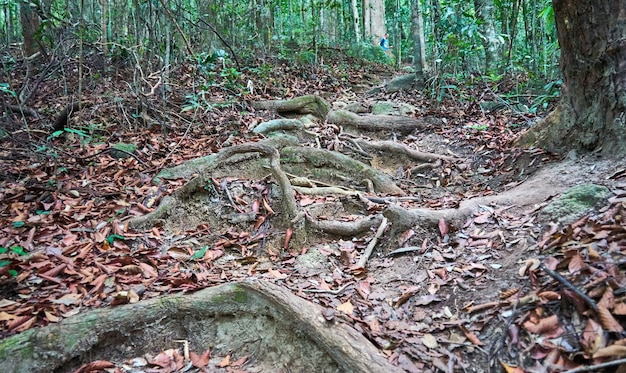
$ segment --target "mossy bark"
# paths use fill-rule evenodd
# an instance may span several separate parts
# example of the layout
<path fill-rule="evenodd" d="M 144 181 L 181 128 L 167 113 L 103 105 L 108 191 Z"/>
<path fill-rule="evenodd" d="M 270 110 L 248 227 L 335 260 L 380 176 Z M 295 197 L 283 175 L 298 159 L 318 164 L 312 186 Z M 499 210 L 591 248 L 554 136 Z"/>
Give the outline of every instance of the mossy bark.
<path fill-rule="evenodd" d="M 109 359 L 117 351 L 122 354 L 130 353 L 132 358 L 148 352 L 157 353 L 162 349 L 172 347 L 173 340 L 183 337 L 195 344 L 195 348 L 203 350 L 211 346 L 200 346 L 207 338 L 201 333 L 209 333 L 219 324 L 229 320 L 248 317 L 261 318 L 294 334 L 289 340 L 306 339 L 305 346 L 312 346 L 319 350 L 306 352 L 327 360 L 318 362 L 324 366 L 334 366 L 341 371 L 362 372 L 398 372 L 364 336 L 345 324 L 326 320 L 322 315 L 321 307 L 301 299 L 285 289 L 261 280 L 215 286 L 192 294 L 167 296 L 143 301 L 136 304 L 93 310 L 44 328 L 31 329 L 18 335 L 0 341 L 0 365 L 5 372 L 34 372 L 71 371 L 84 363 L 99 359 Z M 267 349 L 280 349 L 285 340 L 275 340 Z M 211 344 L 225 344 L 236 341 L 222 341 L 210 340 Z M 132 351 L 119 351 L 121 346 L 133 346 Z M 258 351 L 257 359 L 264 359 L 263 351 Z M 316 366 L 310 365 L 313 372 Z M 307 364 L 318 364 L 314 361 Z"/>
<path fill-rule="evenodd" d="M 416 130 L 420 130 L 440 126 L 442 122 L 438 119 L 429 117 L 420 118 L 386 115 L 367 115 L 361 116 L 345 110 L 333 110 L 328 113 L 327 120 L 330 123 L 345 126 L 352 126 L 363 130 L 374 131 L 386 130 L 398 132 L 402 134 L 409 134 Z"/>
<path fill-rule="evenodd" d="M 256 109 L 274 110 L 280 114 L 285 116 L 296 115 L 303 115 L 310 114 L 321 120 L 324 120 L 330 108 L 329 104 L 321 97 L 313 95 L 308 95 L 286 100 L 261 101 L 250 104 Z"/>

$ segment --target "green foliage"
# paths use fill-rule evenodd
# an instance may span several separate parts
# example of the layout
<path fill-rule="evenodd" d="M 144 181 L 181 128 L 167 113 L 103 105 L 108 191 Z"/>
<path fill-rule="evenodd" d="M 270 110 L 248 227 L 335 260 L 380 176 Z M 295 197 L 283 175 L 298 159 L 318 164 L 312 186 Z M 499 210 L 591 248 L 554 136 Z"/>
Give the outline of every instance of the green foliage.
<path fill-rule="evenodd" d="M 234 90 L 240 91 L 243 87 L 238 81 L 241 75 L 241 73 L 236 68 L 231 67 L 222 69 L 219 75 L 227 88 L 232 89 L 236 89 Z"/>
<path fill-rule="evenodd" d="M 101 30 L 102 14 L 99 4 L 56 1 L 49 2 L 49 13 L 35 32 L 37 40 L 49 47 L 47 52 L 75 53 L 78 38 L 91 50 L 91 45 L 98 46 L 106 35 L 108 55 L 114 65 L 139 66 L 151 71 L 163 67 L 153 61 L 163 62 L 166 49 L 170 52 L 169 60 L 172 64 L 191 57 L 197 66 L 200 78 L 196 90 L 189 95 L 184 110 L 201 109 L 210 110 L 212 104 L 205 98 L 216 86 L 238 96 L 242 91 L 241 73 L 230 66 L 229 55 L 216 35 L 220 35 L 236 53 L 240 61 L 247 57 L 258 61 L 276 57 L 307 65 L 320 63 L 323 47 L 330 45 L 346 48 L 349 56 L 375 62 L 392 64 L 392 58 L 381 50 L 377 42 L 371 43 L 362 26 L 360 31 L 365 41 L 357 44 L 352 24 L 351 2 L 332 0 L 261 2 L 243 1 L 162 3 L 155 0 L 108 2 L 108 25 Z M 507 0 L 493 0 L 494 10 L 490 23 L 481 19 L 473 1 L 441 0 L 435 3 L 425 0 L 419 0 L 422 6 L 425 43 L 426 73 L 436 77 L 444 74 L 461 75 L 461 81 L 470 74 L 490 74 L 482 70 L 485 64 L 485 41 L 497 46 L 492 67 L 496 76 L 505 73 L 527 73 L 535 83 L 558 80 L 558 50 L 552 0 L 541 0 L 518 2 Z M 394 52 L 407 63 L 413 47 L 411 32 L 411 2 L 407 0 L 385 0 L 386 26 L 394 41 Z M 0 34 L 8 43 L 21 42 L 19 8 L 20 2 L 16 0 L 0 0 L 8 8 L 0 14 Z M 189 57 L 181 37 L 187 39 L 194 50 L 202 52 Z M 15 92 L 5 83 L 0 83 L 0 92 L 15 97 Z M 258 70 L 259 77 L 271 78 L 271 71 Z M 484 27 L 493 23 L 496 33 L 485 32 Z M 436 87 L 433 97 L 441 97 L 441 83 Z M 90 76 L 104 75 L 108 72 L 93 70 Z M 357 1 L 358 11 L 363 14 L 362 3 Z M 443 95 L 452 93 L 446 87 Z"/>
<path fill-rule="evenodd" d="M 250 71 L 251 72 L 257 75 L 258 79 L 265 81 L 272 79 L 272 76 L 271 76 L 273 68 L 270 64 L 265 64 L 265 63 L 261 65 L 261 66 L 249 69 Z"/>
<path fill-rule="evenodd" d="M 127 239 L 123 236 L 116 234 L 111 234 L 113 235 L 109 235 L 106 239 L 106 241 L 109 245 L 113 245 L 114 241 L 117 240 L 125 240 Z"/>
<path fill-rule="evenodd" d="M 480 124 L 474 123 L 476 124 L 467 125 L 466 128 L 477 131 L 483 131 L 489 128 L 488 124 Z"/>
<path fill-rule="evenodd" d="M 68 128 L 63 129 L 55 131 L 46 138 L 47 141 L 57 138 L 64 134 L 68 135 L 77 136 L 81 139 L 81 144 L 84 145 L 89 143 L 93 140 L 92 136 L 86 133 L 82 129 Z M 43 152 L 48 150 L 46 146 L 42 145 L 41 147 L 36 150 Z"/>
<path fill-rule="evenodd" d="M 120 142 L 113 145 L 114 150 L 115 149 L 124 151 L 128 153 L 134 153 L 137 148 L 137 145 L 132 143 L 124 143 Z"/>
<path fill-rule="evenodd" d="M 0 254 L 6 254 L 11 253 L 20 256 L 24 256 L 28 255 L 28 254 L 23 247 L 19 246 L 13 246 L 9 248 L 3 247 L 0 246 Z"/>
<path fill-rule="evenodd" d="M 10 88 L 10 87 L 8 83 L 0 83 L 0 92 L 8 94 L 11 96 L 16 98 L 17 96 L 16 92 Z"/>
<path fill-rule="evenodd" d="M 459 90 L 457 86 L 453 84 L 447 84 L 439 87 L 437 97 L 436 99 L 438 103 L 442 102 L 447 92 L 451 97 L 454 97 L 454 92 L 458 92 Z"/>
<path fill-rule="evenodd" d="M 218 67 L 218 63 L 223 66 L 227 57 L 225 50 L 221 49 L 212 48 L 211 53 L 203 52 L 195 55 L 195 61 L 201 72 L 205 74 L 208 74 L 212 72 Z"/>
<path fill-rule="evenodd" d="M 552 0 L 547 0 L 542 10 L 540 11 L 539 16 L 543 21 L 545 25 L 545 29 L 546 33 L 555 33 L 556 31 L 555 19 L 554 14 L 554 10 L 552 4 Z"/>
<path fill-rule="evenodd" d="M 185 96 L 186 100 L 187 99 L 186 103 L 181 110 L 181 112 L 184 112 L 203 108 L 203 104 L 200 102 L 204 100 L 204 97 L 200 95 L 193 93 L 195 94 L 190 94 Z"/>
<path fill-rule="evenodd" d="M 186 104 L 182 107 L 182 112 L 197 110 L 210 111 L 215 107 L 224 103 L 215 103 L 210 101 L 212 88 L 221 88 L 234 95 L 240 95 L 245 88 L 241 79 L 242 73 L 233 67 L 226 67 L 228 54 L 222 49 L 213 48 L 211 53 L 200 53 L 195 55 L 194 59 L 199 70 L 202 74 L 200 83 L 196 91 L 186 95 Z"/>
<path fill-rule="evenodd" d="M 351 45 L 347 52 L 348 55 L 353 57 L 375 62 L 391 64 L 393 62 L 390 56 L 384 52 L 380 46 L 367 42 L 362 42 L 357 44 L 355 43 Z"/>
<path fill-rule="evenodd" d="M 198 260 L 203 258 L 208 249 L 208 246 L 203 246 L 203 247 L 193 253 L 193 254 L 190 258 L 191 262 L 192 261 Z"/>
<path fill-rule="evenodd" d="M 544 93 L 536 97 L 533 104 L 530 109 L 530 113 L 535 113 L 540 109 L 547 110 L 551 104 L 557 101 L 560 96 L 560 92 L 562 84 L 562 80 L 558 80 L 552 81 L 547 84 L 543 87 Z"/>
<path fill-rule="evenodd" d="M 304 65 L 308 65 L 315 64 L 317 60 L 317 56 L 315 52 L 313 51 L 302 51 L 299 53 L 295 54 L 295 61 L 299 63 Z"/>
<path fill-rule="evenodd" d="M 19 246 L 13 246 L 9 248 L 0 246 L 0 254 L 9 258 L 0 260 L 0 271 L 8 267 L 7 272 L 11 277 L 15 277 L 19 274 L 18 271 L 10 267 L 14 264 L 14 260 L 10 258 L 17 256 L 27 256 L 28 254 L 23 247 Z"/>

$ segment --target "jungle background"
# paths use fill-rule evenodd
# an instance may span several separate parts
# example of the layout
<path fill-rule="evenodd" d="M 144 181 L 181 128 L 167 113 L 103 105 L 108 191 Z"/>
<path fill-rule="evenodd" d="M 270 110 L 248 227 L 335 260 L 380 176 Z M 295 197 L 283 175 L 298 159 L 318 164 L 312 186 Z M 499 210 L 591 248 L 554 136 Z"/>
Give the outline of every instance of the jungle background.
<path fill-rule="evenodd" d="M 594 146 L 561 145 L 561 151 L 515 142 L 557 108 L 564 84 L 553 2 L 536 0 L 412 1 L 394 0 L 181 1 L 163 0 L 1 1 L 0 134 L 0 362 L 14 371 L 213 372 L 370 371 L 438 372 L 471 371 L 541 372 L 624 369 L 626 350 L 623 334 L 624 296 L 624 161 Z M 385 54 L 378 42 L 388 32 L 391 50 Z"/>

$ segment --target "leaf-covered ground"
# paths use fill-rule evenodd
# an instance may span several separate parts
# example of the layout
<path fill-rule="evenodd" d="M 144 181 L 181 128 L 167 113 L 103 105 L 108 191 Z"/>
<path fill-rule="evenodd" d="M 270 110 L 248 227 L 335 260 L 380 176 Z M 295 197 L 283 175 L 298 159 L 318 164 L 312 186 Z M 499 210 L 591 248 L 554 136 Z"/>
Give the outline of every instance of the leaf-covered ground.
<path fill-rule="evenodd" d="M 31 95 L 26 104 L 33 112 L 6 108 L 0 124 L 0 321 L 2 338 L 59 321 L 94 307 L 107 307 L 253 277 L 270 280 L 326 308 L 325 317 L 348 323 L 368 337 L 395 365 L 408 372 L 439 371 L 561 371 L 583 366 L 618 365 L 626 354 L 623 253 L 626 248 L 622 179 L 626 174 L 621 163 L 570 154 L 564 158 L 533 149 L 511 148 L 511 139 L 538 119 L 505 102 L 494 110 L 485 110 L 482 101 L 500 102 L 494 92 L 508 92 L 519 76 L 494 84 L 431 81 L 424 92 L 366 93 L 367 89 L 400 74 L 387 67 L 329 56 L 323 66 L 300 66 L 277 60 L 241 71 L 217 67 L 206 70 L 185 63 L 176 67 L 165 84 L 161 72 L 141 75 L 120 61 L 88 61 L 90 76 L 82 81 L 81 108 L 72 112 L 65 132 L 51 129 L 80 86 L 75 74 L 62 75 L 77 70 L 76 61 L 43 63 L 35 73 L 42 81 L 33 83 L 23 62 L 13 65 L 6 78 L 16 87 L 24 85 Z M 398 137 L 394 132 L 382 135 L 418 149 L 461 156 L 465 169 L 444 162 L 435 168 L 387 170 L 409 198 L 394 200 L 404 208 L 457 208 L 461 201 L 508 191 L 540 173 L 546 198 L 536 204 L 483 205 L 459 227 L 442 220 L 435 229 L 418 225 L 380 243 L 364 269 L 355 265 L 376 232 L 349 238 L 325 237 L 307 247 L 271 248 L 264 243 L 270 238 L 285 240 L 288 232 L 263 229 L 273 216 L 270 179 L 246 180 L 233 175 L 212 182 L 215 186 L 236 184 L 240 194 L 229 197 L 233 209 L 254 216 L 248 230 L 236 224 L 222 230 L 205 223 L 185 223 L 176 233 L 158 225 L 144 232 L 128 230 L 128 219 L 153 211 L 163 198 L 182 186 L 184 180 L 170 180 L 159 186 L 150 183 L 159 171 L 231 146 L 263 139 L 250 129 L 278 115 L 269 111 L 253 110 L 251 101 L 292 98 L 308 94 L 320 95 L 331 103 L 357 101 L 365 104 L 386 101 L 410 104 L 417 108 L 412 117 L 442 117 L 444 125 Z M 191 363 L 197 369 L 246 371 L 246 356 L 184 350 L 174 341 L 171 350 L 154 352 L 152 356 L 130 356 L 126 362 L 93 362 L 91 368 L 114 371 L 130 366 L 137 371 L 181 371 Z M 613 197 L 574 222 L 552 223 L 541 209 L 565 187 L 592 181 L 609 186 Z M 324 123 L 313 129 L 323 147 L 345 152 L 355 151 L 334 126 Z M 300 206 L 339 201 L 340 196 L 296 194 Z M 16 105 L 15 97 L 1 92 L 6 103 Z M 371 205 L 372 215 L 385 206 Z M 137 148 L 120 147 L 119 143 L 134 144 Z"/>

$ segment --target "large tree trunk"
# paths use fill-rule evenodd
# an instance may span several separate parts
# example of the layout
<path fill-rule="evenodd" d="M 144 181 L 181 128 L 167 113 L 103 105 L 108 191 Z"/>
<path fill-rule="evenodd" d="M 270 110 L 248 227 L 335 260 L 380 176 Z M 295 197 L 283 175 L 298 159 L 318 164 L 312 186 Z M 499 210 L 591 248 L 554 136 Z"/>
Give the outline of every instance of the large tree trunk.
<path fill-rule="evenodd" d="M 561 48 L 561 66 L 564 84 L 560 106 L 541 123 L 532 128 L 521 137 L 518 143 L 523 144 L 533 143 L 550 151 L 565 152 L 571 149 L 592 150 L 602 150 L 603 154 L 617 156 L 626 154 L 626 41 L 626 0 L 597 0 L 592 2 L 572 0 L 553 0 L 557 29 L 557 34 Z"/>
<path fill-rule="evenodd" d="M 385 24 L 385 11 L 384 0 L 363 0 L 363 11 L 364 31 L 366 39 L 370 39 L 376 45 L 382 36 L 383 37 L 387 32 Z"/>
<path fill-rule="evenodd" d="M 371 33 L 379 38 L 385 35 L 387 31 L 385 24 L 385 0 L 370 0 L 371 10 Z"/>

